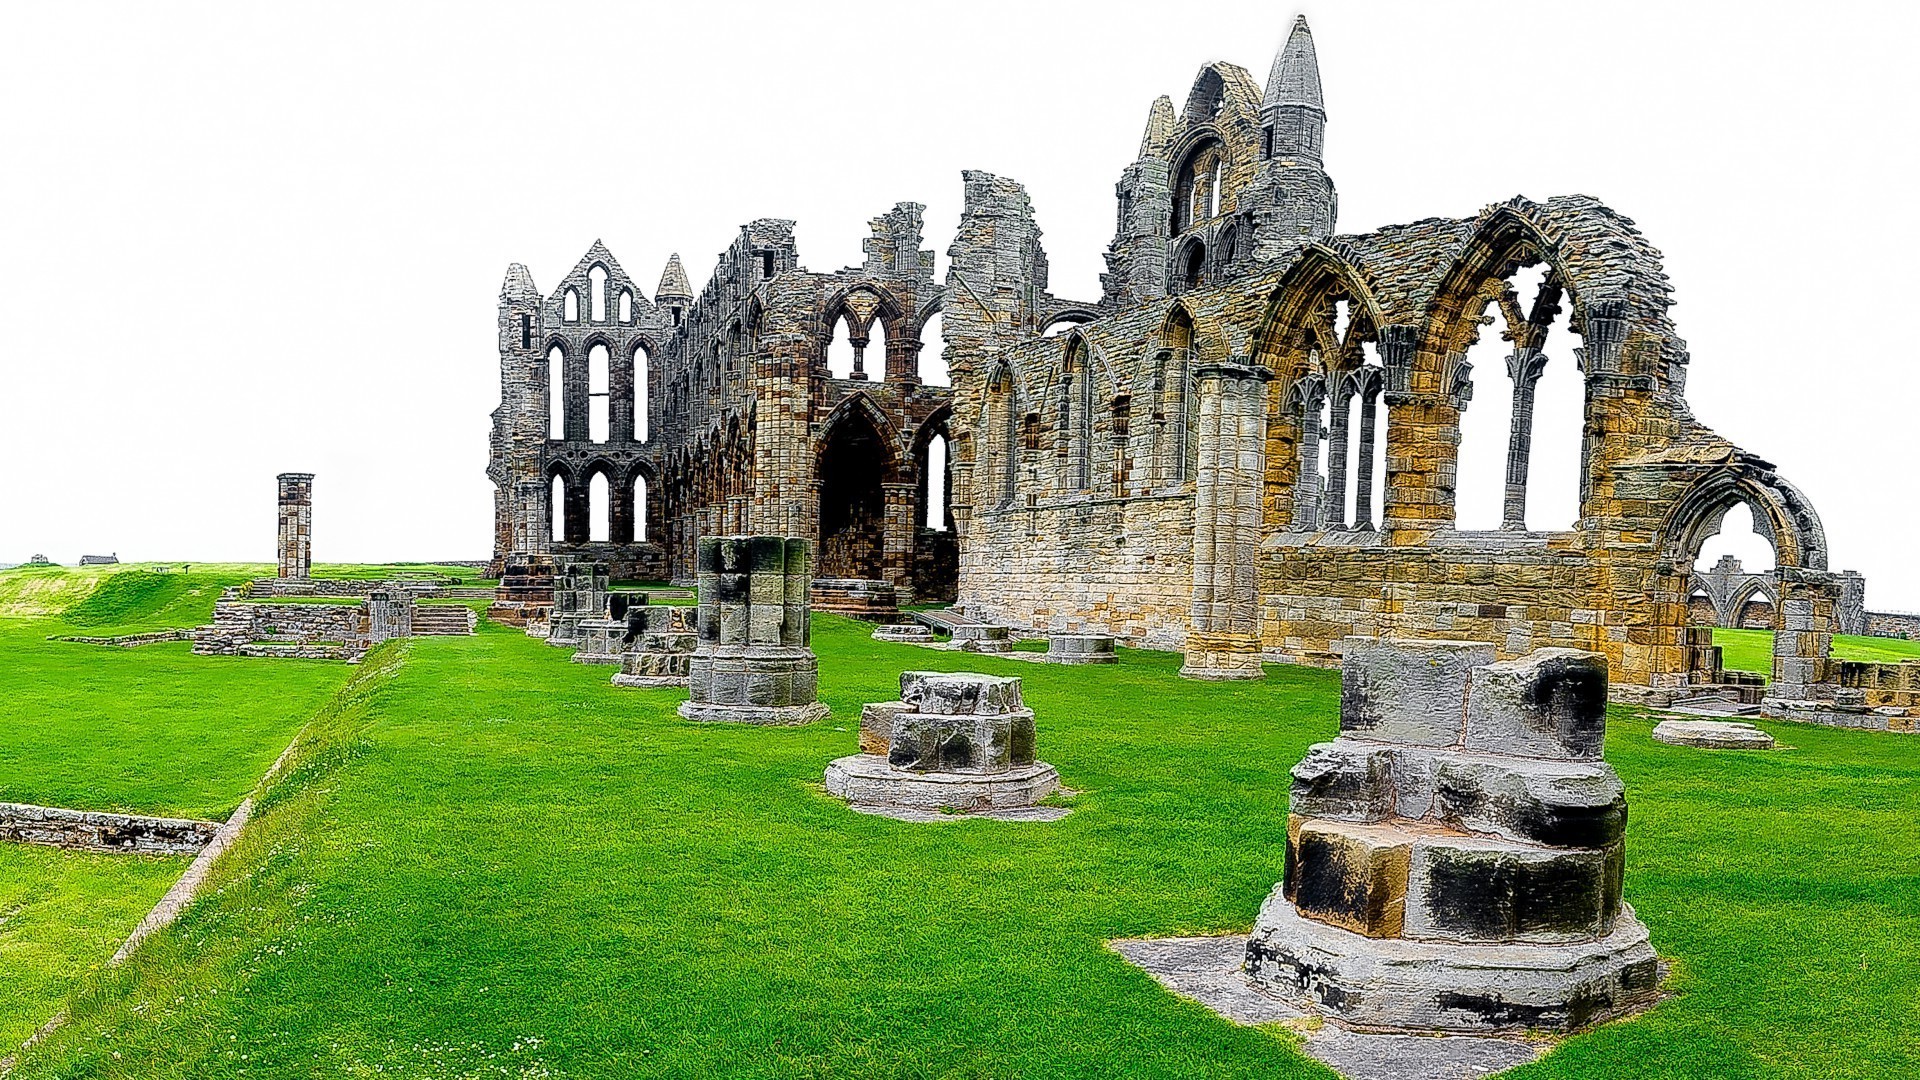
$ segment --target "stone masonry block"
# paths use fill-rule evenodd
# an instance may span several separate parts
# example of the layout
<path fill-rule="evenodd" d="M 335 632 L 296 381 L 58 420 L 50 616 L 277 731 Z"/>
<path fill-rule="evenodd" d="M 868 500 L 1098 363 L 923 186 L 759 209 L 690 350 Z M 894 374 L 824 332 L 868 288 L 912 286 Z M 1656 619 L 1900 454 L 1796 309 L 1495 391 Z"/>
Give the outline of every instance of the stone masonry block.
<path fill-rule="evenodd" d="M 1424 746 L 1458 745 L 1465 725 L 1464 704 L 1474 668 L 1492 663 L 1496 652 L 1491 644 L 1443 640 L 1398 640 L 1349 638 L 1345 639 L 1340 723 L 1343 734 L 1369 739 Z"/>
<path fill-rule="evenodd" d="M 1366 745 L 1349 739 L 1314 745 L 1292 771 L 1290 808 L 1293 815 L 1353 822 L 1374 822 L 1390 817 L 1395 811 L 1395 790 L 1392 766 L 1395 752 L 1389 748 Z"/>
<path fill-rule="evenodd" d="M 1546 758 L 1599 760 L 1604 736 L 1608 673 L 1605 656 L 1573 649 L 1548 648 L 1511 661 L 1487 664 L 1475 673 L 1467 699 L 1466 748 Z"/>
<path fill-rule="evenodd" d="M 1412 844 L 1404 830 L 1356 823 L 1301 820 L 1296 828 L 1290 827 L 1285 890 L 1303 916 L 1372 938 L 1400 937 L 1404 920 Z"/>
<path fill-rule="evenodd" d="M 901 700 L 923 713 L 941 715 L 1001 714 L 1022 709 L 1021 680 L 1017 677 L 1000 677 L 969 673 L 910 672 L 901 674 Z"/>
<path fill-rule="evenodd" d="M 1414 841 L 1405 904 L 1405 936 L 1411 939 L 1487 943 L 1552 943 L 1593 940 L 1609 932 L 1620 907 L 1623 847 L 1563 849 L 1519 847 L 1504 841 L 1465 835 L 1422 836 Z"/>

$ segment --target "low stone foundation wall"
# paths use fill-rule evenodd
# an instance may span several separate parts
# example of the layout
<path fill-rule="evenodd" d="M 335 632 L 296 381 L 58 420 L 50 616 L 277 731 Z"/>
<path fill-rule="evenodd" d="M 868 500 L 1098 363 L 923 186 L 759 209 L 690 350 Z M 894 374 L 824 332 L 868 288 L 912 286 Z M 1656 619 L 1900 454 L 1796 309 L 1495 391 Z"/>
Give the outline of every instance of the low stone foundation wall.
<path fill-rule="evenodd" d="M 1867 611 L 1865 615 L 1865 633 L 1870 636 L 1910 639 L 1920 639 L 1920 614 Z"/>
<path fill-rule="evenodd" d="M 197 852 L 207 845 L 221 826 L 216 822 L 85 811 L 12 803 L 0 803 L 0 840 L 95 852 L 164 854 Z"/>
<path fill-rule="evenodd" d="M 898 615 L 898 595 L 894 586 L 884 581 L 867 579 L 815 578 L 810 585 L 810 604 L 813 610 L 829 612 L 867 621 L 892 622 Z"/>
<path fill-rule="evenodd" d="M 190 640 L 194 634 L 190 628 L 175 629 L 106 637 L 72 636 L 55 636 L 49 639 L 55 641 L 114 647 L 134 647 L 157 643 Z"/>

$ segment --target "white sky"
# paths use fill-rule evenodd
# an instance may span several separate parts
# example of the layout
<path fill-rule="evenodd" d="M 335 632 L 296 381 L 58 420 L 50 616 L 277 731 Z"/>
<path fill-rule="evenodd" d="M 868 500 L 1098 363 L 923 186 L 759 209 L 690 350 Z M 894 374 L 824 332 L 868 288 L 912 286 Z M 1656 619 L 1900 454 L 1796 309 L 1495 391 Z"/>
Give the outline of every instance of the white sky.
<path fill-rule="evenodd" d="M 1156 94 L 1182 101 L 1200 64 L 1222 58 L 1264 75 L 1297 9 L 1313 22 L 1330 116 L 1327 153 L 1346 233 L 1434 215 L 1462 216 L 1510 195 L 1594 194 L 1635 219 L 1666 257 L 1693 360 L 1689 395 L 1699 418 L 1780 466 L 1822 511 L 1836 567 L 1865 572 L 1872 607 L 1920 608 L 1911 453 L 1920 380 L 1906 319 L 1920 285 L 1914 180 L 1920 13 L 1904 4 L 1458 3 L 1200 3 L 1061 5 L 980 0 L 966 4 L 366 5 L 361 4 L 14 4 L 0 74 L 0 317 L 11 330 L 0 347 L 0 562 L 116 550 L 123 559 L 271 559 L 275 473 L 315 471 L 318 559 L 483 558 L 491 548 L 486 419 L 498 398 L 494 300 L 509 260 L 549 289 L 598 236 L 649 291 L 670 251 L 681 251 L 697 290 L 740 224 L 759 215 L 797 218 L 802 264 L 826 270 L 858 262 L 867 220 L 901 200 L 923 201 L 943 273 L 965 167 L 1019 178 L 1033 194 L 1059 294 L 1093 299 L 1119 178 Z M 1565 467 L 1579 436 L 1544 384 L 1536 437 L 1536 476 Z M 1503 446 L 1504 386 L 1482 383 L 1463 454 L 1489 422 Z M 1499 477 L 1474 474 L 1462 502 L 1497 508 Z"/>

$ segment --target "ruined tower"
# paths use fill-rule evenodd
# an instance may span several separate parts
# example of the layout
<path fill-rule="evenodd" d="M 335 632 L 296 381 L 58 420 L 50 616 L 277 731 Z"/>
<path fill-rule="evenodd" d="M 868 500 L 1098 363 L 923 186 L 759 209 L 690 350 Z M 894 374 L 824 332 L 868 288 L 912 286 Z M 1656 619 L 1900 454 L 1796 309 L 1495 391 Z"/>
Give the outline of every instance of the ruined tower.
<path fill-rule="evenodd" d="M 1257 231 L 1262 246 L 1283 247 L 1297 240 L 1323 241 L 1333 234 L 1338 200 L 1323 160 L 1326 114 L 1313 39 L 1305 17 L 1298 16 L 1287 41 L 1275 58 L 1260 106 L 1262 126 L 1262 167 L 1258 184 L 1266 185 L 1270 194 L 1256 211 Z"/>
<path fill-rule="evenodd" d="M 310 576 L 311 561 L 312 473 L 283 473 L 278 476 L 278 542 L 277 546 L 278 578 L 304 580 Z"/>

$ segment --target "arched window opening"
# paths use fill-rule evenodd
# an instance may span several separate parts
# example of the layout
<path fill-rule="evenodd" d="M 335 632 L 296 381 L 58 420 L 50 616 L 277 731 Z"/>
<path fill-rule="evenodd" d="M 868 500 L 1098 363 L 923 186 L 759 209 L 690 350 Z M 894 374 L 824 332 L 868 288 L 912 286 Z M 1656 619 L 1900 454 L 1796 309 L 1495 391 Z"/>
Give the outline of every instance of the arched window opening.
<path fill-rule="evenodd" d="M 547 359 L 549 410 L 549 439 L 559 440 L 565 438 L 565 401 L 564 378 L 565 361 L 562 349 L 556 345 L 550 349 Z"/>
<path fill-rule="evenodd" d="M 1188 247 L 1182 274 L 1182 283 L 1185 289 L 1192 289 L 1200 287 L 1204 281 L 1205 258 L 1206 253 L 1203 245 L 1197 242 Z"/>
<path fill-rule="evenodd" d="M 937 312 L 924 324 L 920 334 L 922 343 L 919 358 L 919 373 L 922 383 L 929 386 L 951 386 L 951 377 L 944 353 L 945 349 L 942 314 Z"/>
<path fill-rule="evenodd" d="M 1068 450 L 1068 472 L 1071 490 L 1084 491 L 1092 487 L 1093 441 L 1093 417 L 1092 368 L 1089 351 L 1083 341 L 1075 340 L 1070 347 L 1067 362 L 1068 400 L 1063 419 L 1066 429 L 1072 432 Z"/>
<path fill-rule="evenodd" d="M 608 348 L 602 344 L 596 344 L 590 349 L 588 358 L 589 394 L 589 439 L 595 443 L 608 441 L 610 434 L 610 358 Z"/>
<path fill-rule="evenodd" d="M 648 541 L 648 486 L 644 475 L 635 475 L 632 498 L 634 529 L 634 541 L 643 543 Z"/>
<path fill-rule="evenodd" d="M 742 325 L 738 320 L 730 325 L 728 332 L 728 344 L 726 354 L 729 374 L 736 374 L 742 370 L 742 355 L 744 343 Z"/>
<path fill-rule="evenodd" d="M 1739 503 L 1728 509 L 1720 524 L 1719 530 L 1702 544 L 1693 564 L 1695 571 L 1712 566 L 1727 555 L 1737 559 L 1744 573 L 1766 573 L 1776 569 L 1776 553 L 1774 544 L 1756 529 L 1753 510 L 1747 503 Z"/>
<path fill-rule="evenodd" d="M 1176 174 L 1174 184 L 1172 234 L 1177 236 L 1203 221 L 1217 216 L 1221 207 L 1220 189 L 1224 184 L 1224 152 L 1218 141 L 1208 141 L 1190 152 Z"/>
<path fill-rule="evenodd" d="M 925 470 L 926 504 L 925 527 L 938 531 L 947 529 L 948 505 L 948 441 L 944 435 L 936 434 L 928 441 Z"/>
<path fill-rule="evenodd" d="M 633 296 L 631 290 L 623 289 L 620 294 L 619 303 L 619 321 L 624 324 L 631 324 L 633 320 Z"/>
<path fill-rule="evenodd" d="M 633 353 L 633 410 L 636 440 L 643 443 L 649 441 L 649 404 L 650 356 L 642 346 L 636 346 Z"/>
<path fill-rule="evenodd" d="M 611 509 L 610 484 L 604 471 L 596 471 L 589 480 L 588 497 L 591 528 L 589 540 L 601 542 L 611 539 Z"/>
<path fill-rule="evenodd" d="M 554 475 L 550 482 L 550 540 L 563 543 L 566 539 L 566 483 L 560 475 Z"/>
<path fill-rule="evenodd" d="M 987 496 L 993 506 L 1004 507 L 1011 505 L 1016 495 L 1021 433 L 1011 374 L 1002 368 L 988 385 L 985 417 L 983 421 L 983 438 L 987 459 L 983 475 L 988 481 Z"/>
<path fill-rule="evenodd" d="M 579 321 L 579 300 L 577 292 L 569 287 L 564 293 L 562 318 L 564 322 L 572 323 Z"/>
<path fill-rule="evenodd" d="M 1042 336 L 1053 337 L 1069 333 L 1078 327 L 1084 325 L 1087 320 L 1083 317 L 1078 315 L 1067 315 L 1056 318 L 1043 328 Z"/>
<path fill-rule="evenodd" d="M 842 316 L 836 323 L 833 336 L 827 352 L 827 366 L 830 377 L 838 379 L 851 378 L 855 369 L 855 354 L 851 339 L 851 316 Z"/>
<path fill-rule="evenodd" d="M 1573 354 L 1576 342 L 1569 325 L 1572 304 L 1546 263 L 1519 268 L 1507 281 L 1490 283 L 1482 292 L 1483 309 L 1476 339 L 1463 354 L 1467 369 L 1456 476 L 1455 522 L 1458 529 L 1569 529 L 1577 522 L 1581 489 L 1581 447 L 1584 436 L 1585 388 Z"/>
<path fill-rule="evenodd" d="M 591 320 L 596 323 L 606 322 L 607 300 L 607 270 L 597 265 L 590 269 L 588 274 Z"/>

